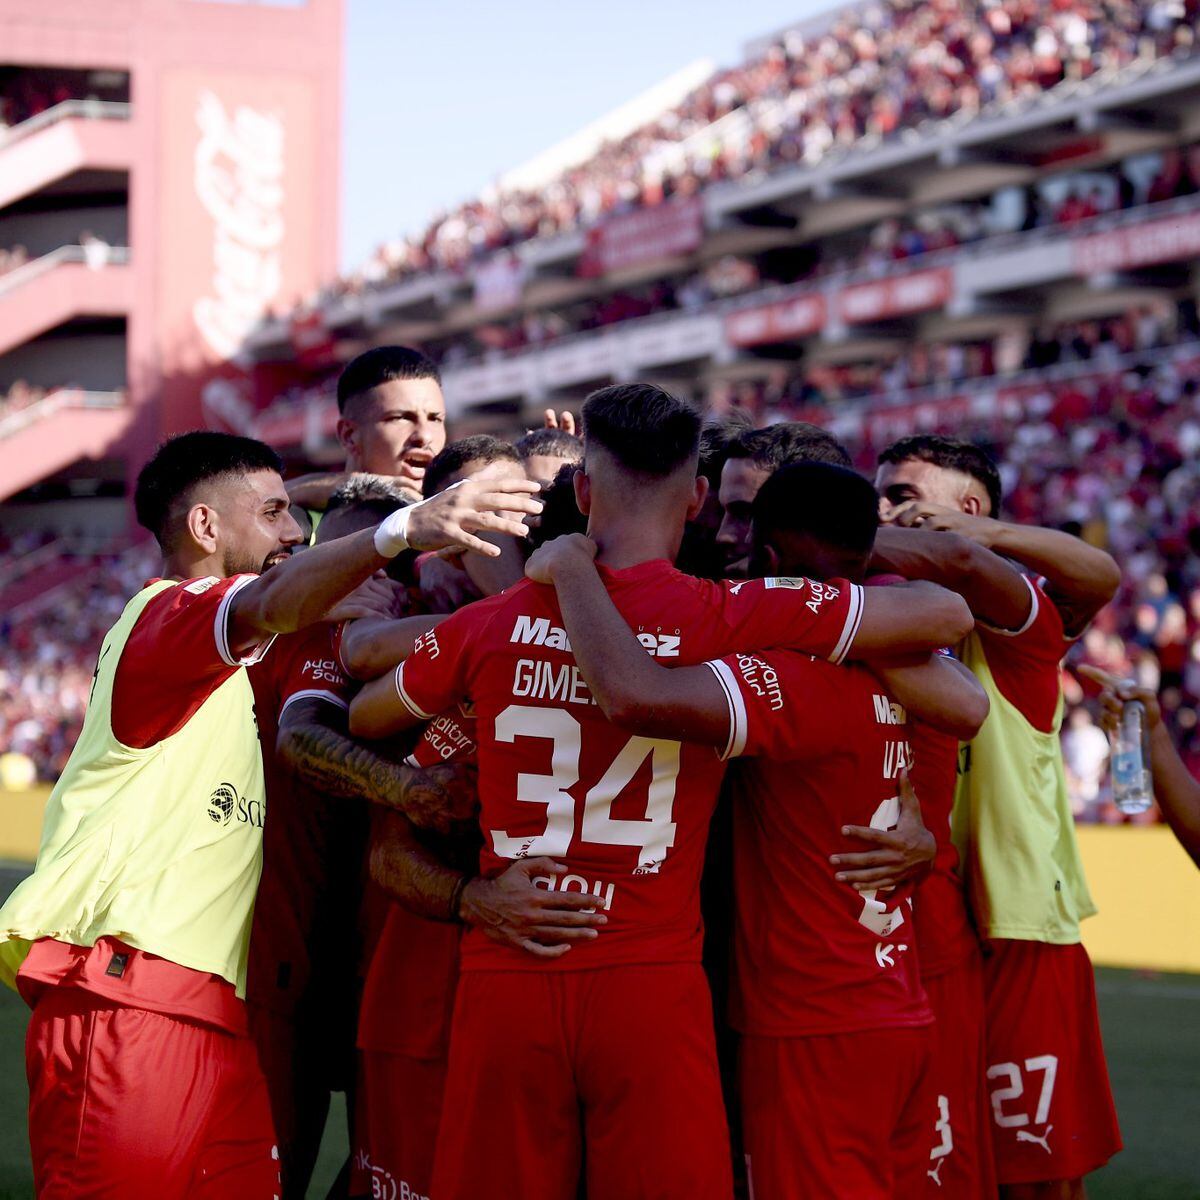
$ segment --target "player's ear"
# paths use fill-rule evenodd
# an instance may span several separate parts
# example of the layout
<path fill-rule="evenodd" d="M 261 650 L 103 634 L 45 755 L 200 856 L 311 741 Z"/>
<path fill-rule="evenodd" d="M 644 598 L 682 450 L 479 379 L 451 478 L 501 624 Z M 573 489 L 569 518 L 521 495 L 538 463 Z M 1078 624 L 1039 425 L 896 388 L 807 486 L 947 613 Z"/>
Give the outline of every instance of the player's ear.
<path fill-rule="evenodd" d="M 338 441 L 347 455 L 358 456 L 359 446 L 358 428 L 357 423 L 341 416 L 336 423 L 336 435 Z"/>
<path fill-rule="evenodd" d="M 582 515 L 586 516 L 590 514 L 591 499 L 590 494 L 590 480 L 586 473 L 586 469 L 582 468 L 575 471 L 572 480 L 577 507 Z"/>
<path fill-rule="evenodd" d="M 215 508 L 204 504 L 195 504 L 188 511 L 185 518 L 185 528 L 190 539 L 207 555 L 214 553 L 217 546 L 219 518 Z"/>
<path fill-rule="evenodd" d="M 963 512 L 967 515 L 974 517 L 980 517 L 984 516 L 982 502 L 978 496 L 968 493 L 964 498 L 962 506 Z"/>
<path fill-rule="evenodd" d="M 693 488 L 693 495 L 687 510 L 687 520 L 694 520 L 702 509 L 707 498 L 710 484 L 707 478 L 703 476 L 697 476 L 694 481 Z"/>

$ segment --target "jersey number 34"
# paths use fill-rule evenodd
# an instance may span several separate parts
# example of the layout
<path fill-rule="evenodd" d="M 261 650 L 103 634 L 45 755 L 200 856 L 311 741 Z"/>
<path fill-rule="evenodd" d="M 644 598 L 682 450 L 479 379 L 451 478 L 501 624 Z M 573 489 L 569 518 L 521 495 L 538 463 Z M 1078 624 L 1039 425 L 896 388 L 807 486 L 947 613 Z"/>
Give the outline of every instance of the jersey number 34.
<path fill-rule="evenodd" d="M 657 873 L 675 839 L 676 827 L 672 814 L 680 763 L 680 743 L 634 736 L 626 742 L 597 783 L 586 793 L 579 836 L 584 842 L 638 848 L 637 873 Z M 540 835 L 510 835 L 506 830 L 489 830 L 496 855 L 507 858 L 566 855 L 575 834 L 575 800 L 568 790 L 580 780 L 581 724 L 568 711 L 553 708 L 510 705 L 495 718 L 495 741 L 509 744 L 521 736 L 551 741 L 551 775 L 517 774 L 516 795 L 520 801 L 546 806 L 546 828 Z M 651 761 L 645 820 L 612 818 L 612 803 L 630 784 L 648 757 Z"/>

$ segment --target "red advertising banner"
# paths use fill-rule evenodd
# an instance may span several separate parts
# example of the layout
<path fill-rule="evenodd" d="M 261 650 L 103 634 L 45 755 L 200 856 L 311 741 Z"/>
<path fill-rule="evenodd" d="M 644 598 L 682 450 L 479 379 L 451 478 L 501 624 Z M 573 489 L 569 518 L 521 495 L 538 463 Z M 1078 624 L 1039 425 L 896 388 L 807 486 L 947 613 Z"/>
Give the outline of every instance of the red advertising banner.
<path fill-rule="evenodd" d="M 578 274 L 587 277 L 599 276 L 642 264 L 689 253 L 700 246 L 704 233 L 703 204 L 699 197 L 692 197 L 611 217 L 588 232 L 587 246 L 579 261 Z"/>
<path fill-rule="evenodd" d="M 779 302 L 736 311 L 725 317 L 725 336 L 729 343 L 739 348 L 803 338 L 815 334 L 824 327 L 827 317 L 827 304 L 823 294 L 814 293 Z"/>
<path fill-rule="evenodd" d="M 842 289 L 837 298 L 837 310 L 842 321 L 850 325 L 891 319 L 913 313 L 941 308 L 952 298 L 954 288 L 953 271 L 949 268 L 934 268 L 852 285 Z"/>
<path fill-rule="evenodd" d="M 318 149 L 315 143 L 315 87 L 305 78 L 284 73 L 179 69 L 164 76 L 159 150 L 162 156 L 159 255 L 155 317 L 162 354 L 163 421 L 166 432 L 205 423 L 221 427 L 246 428 L 255 407 L 248 376 L 235 360 L 246 337 L 268 311 L 285 309 L 317 283 L 320 230 L 314 228 Z"/>
<path fill-rule="evenodd" d="M 1071 242 L 1072 268 L 1077 274 L 1086 276 L 1102 272 L 1121 270 L 1200 256 L 1200 213 L 1193 212 L 1155 220 L 1078 238 Z"/>

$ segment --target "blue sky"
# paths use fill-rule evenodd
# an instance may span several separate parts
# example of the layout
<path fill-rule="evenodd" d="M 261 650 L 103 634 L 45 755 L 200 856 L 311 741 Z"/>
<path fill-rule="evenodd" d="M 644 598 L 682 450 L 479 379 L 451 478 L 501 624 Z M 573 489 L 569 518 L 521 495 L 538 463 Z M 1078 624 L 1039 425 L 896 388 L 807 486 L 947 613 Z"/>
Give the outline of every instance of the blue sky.
<path fill-rule="evenodd" d="M 744 42 L 835 6 L 830 0 L 665 0 L 422 0 L 348 0 L 343 143 L 341 262 L 348 269 L 358 265 L 381 240 L 420 228 L 435 211 L 475 194 L 490 181 L 701 57 L 723 65 L 737 61 Z"/>

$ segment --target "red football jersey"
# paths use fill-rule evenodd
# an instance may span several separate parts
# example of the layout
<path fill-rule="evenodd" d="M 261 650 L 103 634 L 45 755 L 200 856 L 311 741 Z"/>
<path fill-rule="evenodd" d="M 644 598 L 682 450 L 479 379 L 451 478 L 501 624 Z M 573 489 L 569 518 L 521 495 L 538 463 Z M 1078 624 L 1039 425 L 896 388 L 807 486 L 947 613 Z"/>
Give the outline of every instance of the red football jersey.
<path fill-rule="evenodd" d="M 964 962 L 979 943 L 970 917 L 960 868 L 959 853 L 951 838 L 951 816 L 957 782 L 959 741 L 915 719 L 909 722 L 913 759 L 910 778 L 921 806 L 924 823 L 937 840 L 936 856 L 930 870 L 916 890 L 913 915 L 919 949 L 922 979 L 930 979 Z M 876 576 L 867 583 L 883 586 L 904 580 L 898 576 Z"/>
<path fill-rule="evenodd" d="M 627 734 L 605 721 L 574 662 L 553 589 L 523 581 L 500 595 L 466 607 L 421 639 L 412 655 L 396 672 L 397 693 L 415 715 L 427 718 L 469 698 L 476 714 L 479 751 L 483 875 L 496 876 L 516 857 L 550 856 L 570 868 L 564 876 L 543 878 L 546 887 L 594 894 L 609 919 L 599 938 L 553 961 L 535 958 L 470 931 L 464 940 L 463 969 L 574 970 L 617 964 L 699 961 L 701 947 L 698 884 L 708 826 L 722 772 L 719 756 L 710 748 Z M 862 613 L 862 589 L 841 581 L 823 584 L 803 579 L 766 579 L 720 585 L 686 576 L 663 559 L 616 571 L 600 568 L 610 596 L 647 651 L 669 665 L 699 663 L 744 647 L 795 646 L 827 658 L 842 658 L 852 643 Z"/>
<path fill-rule="evenodd" d="M 790 1037 L 929 1024 L 933 1018 L 921 985 L 908 896 L 900 892 L 858 892 L 835 879 L 829 855 L 864 848 L 840 832 L 846 823 L 891 828 L 899 818 L 898 776 L 911 759 L 905 715 L 870 672 L 856 667 L 837 669 L 801 654 L 779 652 L 763 656 L 742 653 L 709 664 L 735 700 L 730 754 L 754 756 L 731 771 L 735 828 L 735 967 L 730 1022 L 744 1034 Z"/>
<path fill-rule="evenodd" d="M 314 697 L 345 710 L 355 688 L 345 674 L 339 658 L 340 626 L 319 624 L 278 639 L 268 659 L 250 671 L 263 754 L 268 816 L 264 825 L 263 868 L 252 925 L 247 990 L 248 999 L 277 1011 L 290 1014 L 305 995 L 316 974 L 323 986 L 343 987 L 345 955 L 354 948 L 366 845 L 367 815 L 364 801 L 322 795 L 280 768 L 275 749 L 280 719 L 291 703 Z"/>
<path fill-rule="evenodd" d="M 360 1049 L 426 1059 L 441 1058 L 446 1052 L 457 978 L 462 925 L 421 917 L 394 900 L 388 904 L 385 920 L 367 972 L 359 1016 L 357 1043 Z M 475 717 L 464 705 L 441 715 L 426 727 L 405 763 L 424 769 L 445 762 L 469 762 L 476 756 Z M 443 846 L 450 860 L 476 855 L 479 842 L 474 838 L 464 847 L 461 839 L 433 839 Z"/>
<path fill-rule="evenodd" d="M 1025 581 L 1030 590 L 1032 602 L 1030 615 L 1020 630 L 1008 631 L 977 623 L 976 630 L 983 645 L 994 680 L 1002 695 L 1019 710 L 1034 728 L 1047 733 L 1053 729 L 1061 687 L 1059 664 L 1074 642 L 1064 631 L 1061 613 L 1045 591 L 1044 581 L 1025 576 Z"/>
<path fill-rule="evenodd" d="M 922 977 L 928 979 L 951 969 L 968 958 L 979 942 L 970 917 L 957 850 L 950 836 L 950 824 L 956 785 L 959 750 L 958 739 L 934 729 L 922 722 L 910 721 L 913 760 L 910 779 L 921 805 L 923 820 L 937 841 L 936 855 L 928 875 L 919 883 L 915 895 L 913 916 L 917 933 Z"/>

